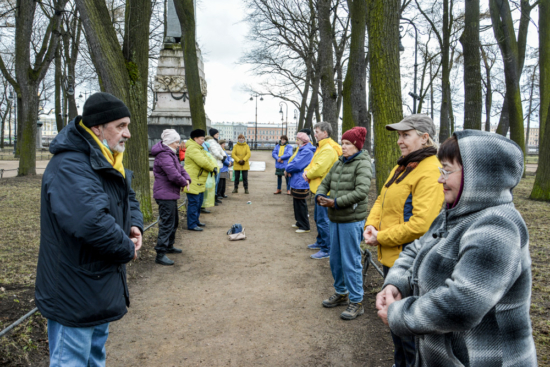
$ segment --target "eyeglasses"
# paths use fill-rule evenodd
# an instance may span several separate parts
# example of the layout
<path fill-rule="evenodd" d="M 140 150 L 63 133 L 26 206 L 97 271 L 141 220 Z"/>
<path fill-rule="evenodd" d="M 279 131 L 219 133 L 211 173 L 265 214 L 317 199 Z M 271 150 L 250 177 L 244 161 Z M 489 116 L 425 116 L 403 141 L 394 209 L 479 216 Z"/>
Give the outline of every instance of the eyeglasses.
<path fill-rule="evenodd" d="M 450 174 L 460 171 L 462 169 L 458 169 L 453 171 L 447 171 L 442 168 L 443 167 L 438 167 L 439 170 L 441 175 L 446 180 L 447 180 Z"/>

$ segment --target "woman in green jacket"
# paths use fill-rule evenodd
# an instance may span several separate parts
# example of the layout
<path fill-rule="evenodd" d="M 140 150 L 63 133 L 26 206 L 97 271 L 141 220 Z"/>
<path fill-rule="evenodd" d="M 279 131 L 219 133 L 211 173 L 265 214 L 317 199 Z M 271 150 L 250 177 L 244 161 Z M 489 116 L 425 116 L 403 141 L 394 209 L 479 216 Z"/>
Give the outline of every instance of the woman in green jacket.
<path fill-rule="evenodd" d="M 330 220 L 330 265 L 334 280 L 335 294 L 322 302 L 323 306 L 329 308 L 346 305 L 347 309 L 339 316 L 343 319 L 352 320 L 365 312 L 362 304 L 363 296 L 362 271 L 360 244 L 367 211 L 367 201 L 372 175 L 370 156 L 367 151 L 362 151 L 366 135 L 366 129 L 362 127 L 355 127 L 342 135 L 342 150 L 343 154 L 333 166 L 318 188 L 316 194 L 316 201 L 320 205 L 328 208 L 328 216 Z"/>

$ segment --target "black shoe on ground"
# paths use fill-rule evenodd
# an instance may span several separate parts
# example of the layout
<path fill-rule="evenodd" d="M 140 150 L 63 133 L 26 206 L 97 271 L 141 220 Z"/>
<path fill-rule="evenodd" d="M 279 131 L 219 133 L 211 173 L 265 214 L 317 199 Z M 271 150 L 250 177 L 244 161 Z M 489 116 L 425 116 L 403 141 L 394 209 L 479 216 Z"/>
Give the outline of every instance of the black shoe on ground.
<path fill-rule="evenodd" d="M 347 320 L 352 320 L 356 318 L 364 313 L 364 308 L 362 304 L 363 303 L 350 303 L 347 308 L 340 316 L 342 319 Z"/>
<path fill-rule="evenodd" d="M 224 200 L 225 198 L 229 198 L 228 197 L 227 195 L 223 195 Z"/>
<path fill-rule="evenodd" d="M 167 249 L 167 253 L 182 253 L 182 250 L 174 247 L 170 247 Z"/>
<path fill-rule="evenodd" d="M 217 201 L 215 202 L 215 206 L 218 206 L 219 205 Z"/>
<path fill-rule="evenodd" d="M 201 213 L 207 213 L 208 214 L 212 212 L 206 209 L 201 208 Z"/>
<path fill-rule="evenodd" d="M 202 228 L 198 226 L 197 227 L 190 229 L 187 230 L 194 231 L 203 231 L 203 228 Z"/>
<path fill-rule="evenodd" d="M 216 199 L 215 203 L 222 204 L 223 203 L 220 199 Z"/>
<path fill-rule="evenodd" d="M 165 254 L 157 254 L 157 256 L 155 260 L 156 263 L 162 265 L 171 266 L 169 265 L 174 265 L 174 261 L 170 260 Z"/>
<path fill-rule="evenodd" d="M 336 293 L 330 297 L 330 298 L 323 301 L 322 303 L 323 307 L 330 308 L 336 307 L 339 306 L 346 306 L 350 303 L 349 302 L 348 294 L 343 295 Z"/>
<path fill-rule="evenodd" d="M 207 226 L 205 225 L 207 224 L 199 222 L 198 225 L 198 226 L 203 227 Z"/>

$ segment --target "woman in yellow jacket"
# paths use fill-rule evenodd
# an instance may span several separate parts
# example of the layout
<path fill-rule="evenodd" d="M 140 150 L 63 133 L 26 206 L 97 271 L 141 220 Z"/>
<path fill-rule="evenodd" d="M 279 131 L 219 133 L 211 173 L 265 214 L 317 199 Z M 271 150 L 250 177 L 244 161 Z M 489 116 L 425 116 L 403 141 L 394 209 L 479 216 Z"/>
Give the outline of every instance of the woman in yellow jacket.
<path fill-rule="evenodd" d="M 398 132 L 399 137 L 397 142 L 402 154 L 395 167 L 390 174 L 366 221 L 364 235 L 366 244 L 378 247 L 378 260 L 383 264 L 384 276 L 388 273 L 404 247 L 426 233 L 442 208 L 444 200 L 444 193 L 442 185 L 438 183 L 440 163 L 436 156 L 437 152 L 433 138 L 435 134 L 435 127 L 431 118 L 426 115 L 416 114 L 407 117 L 397 124 L 386 125 L 386 129 Z M 406 367 L 414 365 L 415 359 L 415 347 L 413 338 L 401 338 L 391 334 L 394 341 L 394 358 L 396 367 Z"/>
<path fill-rule="evenodd" d="M 245 190 L 245 194 L 249 194 L 248 187 L 248 172 L 250 169 L 249 160 L 251 156 L 250 148 L 246 142 L 243 134 L 238 135 L 238 143 L 234 147 L 232 151 L 232 157 L 234 160 L 234 170 L 235 176 L 233 193 L 238 193 L 238 188 L 241 175 L 242 173 L 243 185 Z"/>

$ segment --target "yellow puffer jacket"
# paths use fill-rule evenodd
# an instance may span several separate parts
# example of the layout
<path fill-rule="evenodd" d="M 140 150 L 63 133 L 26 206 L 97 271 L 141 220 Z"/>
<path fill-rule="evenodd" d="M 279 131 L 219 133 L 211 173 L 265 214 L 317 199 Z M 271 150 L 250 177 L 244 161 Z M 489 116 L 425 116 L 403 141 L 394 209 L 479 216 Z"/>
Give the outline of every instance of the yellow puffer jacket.
<path fill-rule="evenodd" d="M 440 175 L 438 168 L 440 163 L 436 156 L 431 156 L 421 161 L 416 168 L 412 171 L 398 184 L 394 183 L 387 189 L 385 185 L 371 210 L 364 227 L 371 225 L 379 231 L 377 239 L 380 244 L 378 248 L 378 260 L 387 267 L 392 267 L 402 250 L 403 246 L 424 235 L 440 212 L 444 201 L 444 194 L 442 185 L 437 182 Z M 396 166 L 389 175 L 388 180 L 392 178 L 398 166 Z"/>
<path fill-rule="evenodd" d="M 193 139 L 189 139 L 186 144 L 185 169 L 191 178 L 192 182 L 191 181 L 189 192 L 186 188 L 184 192 L 197 195 L 205 191 L 205 184 L 209 174 L 217 167 L 217 163 L 209 157 L 203 147 L 197 143 Z"/>
<path fill-rule="evenodd" d="M 317 193 L 317 189 L 334 164 L 342 154 L 342 147 L 331 138 L 327 138 L 320 141 L 317 149 L 310 164 L 305 169 L 307 176 L 310 181 L 310 189 L 313 194 Z"/>
<path fill-rule="evenodd" d="M 240 142 L 233 146 L 232 155 L 233 160 L 234 158 L 234 170 L 250 170 L 249 160 L 251 156 L 250 146 L 246 143 L 240 143 Z M 238 162 L 241 160 L 245 160 L 245 164 L 241 166 Z"/>

